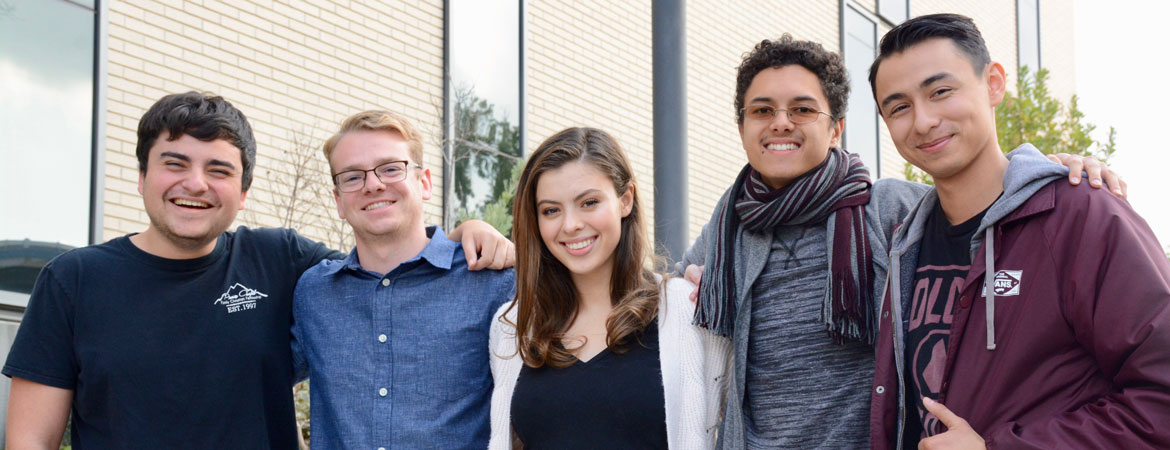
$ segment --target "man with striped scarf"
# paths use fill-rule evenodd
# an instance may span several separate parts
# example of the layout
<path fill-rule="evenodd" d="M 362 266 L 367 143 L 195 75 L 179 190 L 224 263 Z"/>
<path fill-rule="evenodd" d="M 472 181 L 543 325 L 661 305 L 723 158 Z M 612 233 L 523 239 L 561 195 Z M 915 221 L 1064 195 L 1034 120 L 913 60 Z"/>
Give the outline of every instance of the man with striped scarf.
<path fill-rule="evenodd" d="M 873 374 L 873 348 L 880 295 L 888 266 L 888 245 L 894 227 L 927 190 L 926 186 L 890 178 L 874 182 L 858 156 L 839 148 L 849 91 L 849 80 L 841 57 L 816 43 L 783 36 L 780 40 L 763 40 L 745 57 L 738 71 L 735 105 L 742 144 L 749 161 L 715 207 L 712 218 L 675 268 L 697 282 L 701 276 L 695 324 L 733 340 L 733 367 L 719 440 L 721 448 L 868 448 L 869 390 Z M 1079 176 L 1082 159 L 1069 158 L 1068 163 Z M 1093 179 L 1099 179 L 1099 165 L 1089 160 Z"/>

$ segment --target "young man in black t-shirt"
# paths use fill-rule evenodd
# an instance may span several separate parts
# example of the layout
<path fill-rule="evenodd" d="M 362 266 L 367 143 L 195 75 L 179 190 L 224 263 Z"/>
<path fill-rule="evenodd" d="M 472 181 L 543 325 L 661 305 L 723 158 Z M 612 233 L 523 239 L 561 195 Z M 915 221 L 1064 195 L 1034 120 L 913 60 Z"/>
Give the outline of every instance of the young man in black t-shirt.
<path fill-rule="evenodd" d="M 288 229 L 226 230 L 243 206 L 254 165 L 256 146 L 251 129 L 243 114 L 222 98 L 192 92 L 164 96 L 143 116 L 138 129 L 139 188 L 151 223 L 145 231 L 68 252 L 50 262 L 38 276 L 24 319 L 2 372 L 13 379 L 7 421 L 7 448 L 57 448 L 71 411 L 73 448 L 296 448 L 298 444 L 291 394 L 294 378 L 289 344 L 292 292 L 301 273 L 322 259 L 343 256 Z M 464 248 L 473 255 L 480 244 L 485 252 L 476 268 L 507 262 L 507 250 L 499 258 L 494 250 L 499 244 L 510 245 L 481 222 L 464 233 Z"/>
<path fill-rule="evenodd" d="M 958 225 L 950 225 L 941 205 L 936 201 L 933 209 L 927 219 L 915 270 L 906 337 L 905 358 L 908 369 L 905 373 L 905 387 L 906 405 L 917 405 L 907 408 L 907 429 L 911 435 L 921 434 L 923 429 L 934 430 L 938 424 L 938 419 L 928 412 L 919 400 L 925 396 L 937 401 L 942 381 L 951 327 L 964 279 L 971 265 L 969 250 L 971 240 L 984 215 L 983 211 Z M 906 440 L 916 444 L 912 447 L 917 449 L 916 440 Z"/>

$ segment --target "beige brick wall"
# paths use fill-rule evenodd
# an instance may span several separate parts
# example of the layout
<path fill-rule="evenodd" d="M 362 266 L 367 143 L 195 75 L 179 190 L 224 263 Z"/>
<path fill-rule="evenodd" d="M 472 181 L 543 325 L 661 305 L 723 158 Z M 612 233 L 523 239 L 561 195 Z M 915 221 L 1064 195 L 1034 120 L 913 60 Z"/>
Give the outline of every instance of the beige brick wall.
<path fill-rule="evenodd" d="M 108 99 L 104 238 L 144 230 L 148 222 L 136 185 L 135 132 L 139 118 L 154 101 L 166 94 L 191 90 L 208 91 L 224 96 L 248 116 L 258 140 L 258 162 L 245 210 L 236 224 L 278 226 L 273 198 L 288 182 L 290 168 L 283 153 L 293 148 L 296 138 L 310 143 L 318 155 L 320 142 L 329 136 L 346 116 L 364 109 L 385 108 L 408 115 L 428 137 L 424 164 L 431 168 L 436 191 L 441 192 L 441 154 L 438 147 L 442 94 L 443 15 L 442 0 L 412 1 L 371 1 L 358 4 L 342 1 L 268 0 L 229 1 L 199 0 L 178 1 L 124 0 L 109 4 Z M 300 228 L 304 235 L 331 242 L 329 229 L 337 223 L 335 208 L 314 207 L 310 216 L 299 222 L 323 224 Z M 436 196 L 425 207 L 428 223 L 440 222 L 442 196 Z M 328 183 L 326 174 L 317 174 L 322 183 Z"/>
<path fill-rule="evenodd" d="M 816 41 L 832 51 L 839 51 L 839 3 L 834 0 L 821 0 L 798 2 L 780 0 L 754 3 L 752 8 L 729 7 L 723 0 L 698 0 L 687 2 L 687 52 L 689 223 L 690 240 L 697 238 L 703 225 L 709 220 L 715 204 L 747 161 L 739 138 L 734 109 L 736 70 L 744 55 L 762 40 L 779 38 L 786 31 L 796 38 Z"/>
<path fill-rule="evenodd" d="M 1039 4 L 1041 43 L 1041 65 L 1050 71 L 1049 89 L 1055 97 L 1066 103 L 1076 91 L 1075 62 L 1075 23 L 1074 2 L 1070 0 L 1041 0 Z"/>
<path fill-rule="evenodd" d="M 273 202 L 289 179 L 288 152 L 299 139 L 317 148 L 343 118 L 362 109 L 387 108 L 407 114 L 427 135 L 425 164 L 432 169 L 436 195 L 426 206 L 427 222 L 438 224 L 441 218 L 441 125 L 443 30 L 442 0 L 349 2 L 291 0 L 201 1 L 122 0 L 109 5 L 108 104 L 104 238 L 144 229 L 148 221 L 136 190 L 135 130 L 141 113 L 163 94 L 194 89 L 224 95 L 251 118 L 260 147 L 255 181 L 239 224 L 278 225 Z M 649 2 L 558 0 L 526 2 L 526 145 L 530 151 L 549 135 L 569 126 L 594 126 L 614 134 L 632 159 L 649 219 L 653 222 L 653 168 L 651 11 Z M 697 237 L 717 201 L 745 162 L 734 118 L 735 71 L 743 55 L 762 39 L 778 38 L 784 31 L 840 52 L 840 3 L 836 0 L 758 2 L 751 8 L 733 8 L 722 0 L 694 0 L 687 3 L 688 195 L 690 240 Z M 1005 62 L 1012 84 L 1015 76 L 1015 0 L 912 0 L 911 16 L 937 12 L 955 12 L 972 16 L 986 35 L 993 58 Z M 1073 86 L 1072 9 L 1068 0 L 1041 0 L 1043 64 L 1053 69 L 1053 90 L 1065 99 Z M 323 225 L 301 229 L 306 235 L 328 241 L 337 222 L 332 207 L 315 206 L 309 221 Z M 903 163 L 881 125 L 883 176 L 900 177 Z M 874 0 L 850 1 L 872 13 Z"/>
<path fill-rule="evenodd" d="M 651 15 L 649 2 L 564 0 L 560 1 L 528 1 L 526 8 L 526 96 L 527 150 L 532 151 L 546 138 L 567 127 L 588 126 L 604 130 L 614 136 L 630 158 L 641 190 L 639 194 L 649 223 L 653 224 L 653 165 Z"/>

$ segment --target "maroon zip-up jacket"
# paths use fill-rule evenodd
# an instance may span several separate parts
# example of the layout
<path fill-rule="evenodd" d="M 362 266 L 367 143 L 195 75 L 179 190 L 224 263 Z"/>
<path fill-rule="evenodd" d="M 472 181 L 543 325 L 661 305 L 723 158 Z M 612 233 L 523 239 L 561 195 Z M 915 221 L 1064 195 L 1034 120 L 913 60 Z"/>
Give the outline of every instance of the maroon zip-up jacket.
<path fill-rule="evenodd" d="M 1016 208 L 977 236 L 985 236 L 974 256 L 956 305 L 939 401 L 965 420 L 986 440 L 987 448 L 1170 448 L 1170 262 L 1145 221 L 1124 201 L 1103 191 L 1056 182 L 1045 184 Z M 905 317 L 922 230 L 913 219 L 925 219 L 938 196 L 932 190 L 895 235 L 887 290 L 882 308 L 871 409 L 871 446 L 875 449 L 900 448 L 906 406 L 903 387 Z M 988 302 L 982 291 L 989 246 L 994 270 L 993 329 L 986 319 Z M 989 331 L 994 340 L 994 350 L 989 350 Z"/>

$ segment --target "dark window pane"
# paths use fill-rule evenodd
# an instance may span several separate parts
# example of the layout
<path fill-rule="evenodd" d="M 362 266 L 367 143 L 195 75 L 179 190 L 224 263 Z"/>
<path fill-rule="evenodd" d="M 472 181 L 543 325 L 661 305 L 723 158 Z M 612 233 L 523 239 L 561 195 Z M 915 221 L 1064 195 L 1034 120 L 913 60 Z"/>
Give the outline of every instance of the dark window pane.
<path fill-rule="evenodd" d="M 88 244 L 91 152 L 94 41 L 93 43 L 93 10 L 63 0 L 5 0 L 0 11 L 0 99 L 0 136 L 4 136 L 3 162 L 0 166 L 0 229 L 0 292 L 0 304 L 25 302 L 28 297 L 11 294 L 29 292 L 33 278 L 46 261 L 61 250 Z"/>

